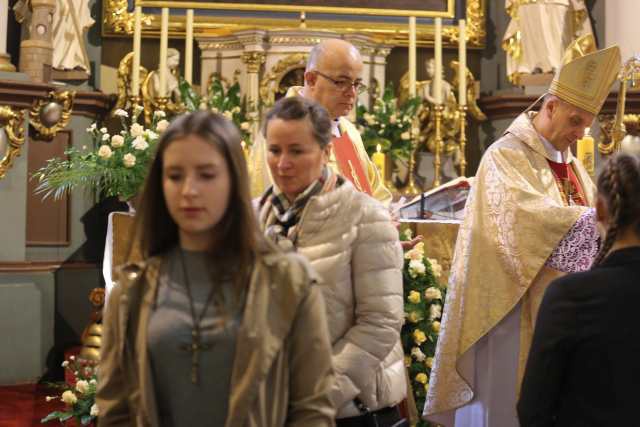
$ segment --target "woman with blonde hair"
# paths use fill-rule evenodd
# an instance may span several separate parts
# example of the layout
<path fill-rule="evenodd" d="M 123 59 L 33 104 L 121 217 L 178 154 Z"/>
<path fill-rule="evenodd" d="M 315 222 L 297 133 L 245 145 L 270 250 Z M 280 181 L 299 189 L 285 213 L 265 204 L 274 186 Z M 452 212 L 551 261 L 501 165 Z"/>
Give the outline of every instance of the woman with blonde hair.
<path fill-rule="evenodd" d="M 354 188 L 351 182 L 333 172 L 327 163 L 331 155 L 331 121 L 325 109 L 317 103 L 301 97 L 280 99 L 266 117 L 265 131 L 268 163 L 274 183 L 261 198 L 259 220 L 266 235 L 283 247 L 293 249 L 307 258 L 323 280 L 321 288 L 326 303 L 333 357 L 333 364 L 337 380 L 331 394 L 333 402 L 338 409 L 337 426 L 394 426 L 401 422 L 397 404 L 405 398 L 407 390 L 403 354 L 400 339 L 400 331 L 403 320 L 402 273 L 403 259 L 397 231 L 387 210 L 377 201 Z"/>
<path fill-rule="evenodd" d="M 247 172 L 238 132 L 223 116 L 206 112 L 198 112 L 178 117 L 163 134 L 148 175 L 136 224 L 145 261 L 125 266 L 112 293 L 105 317 L 97 400 L 100 426 L 122 425 L 155 426 L 332 426 L 335 412 L 328 395 L 334 382 L 324 305 L 319 289 L 314 284 L 316 276 L 302 257 L 284 253 L 260 237 L 250 201 Z"/>

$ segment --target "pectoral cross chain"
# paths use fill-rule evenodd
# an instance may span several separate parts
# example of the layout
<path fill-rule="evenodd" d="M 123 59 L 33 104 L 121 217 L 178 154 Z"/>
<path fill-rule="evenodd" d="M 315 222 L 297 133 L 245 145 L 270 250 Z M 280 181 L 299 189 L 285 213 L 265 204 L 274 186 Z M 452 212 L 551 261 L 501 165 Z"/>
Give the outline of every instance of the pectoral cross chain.
<path fill-rule="evenodd" d="M 213 347 L 212 344 L 202 343 L 200 337 L 199 331 L 196 329 L 192 329 L 192 338 L 190 344 L 181 344 L 180 349 L 184 351 L 191 352 L 192 356 L 191 376 L 191 380 L 193 384 L 198 384 L 198 380 L 199 356 L 201 351 L 205 351 L 209 350 Z"/>

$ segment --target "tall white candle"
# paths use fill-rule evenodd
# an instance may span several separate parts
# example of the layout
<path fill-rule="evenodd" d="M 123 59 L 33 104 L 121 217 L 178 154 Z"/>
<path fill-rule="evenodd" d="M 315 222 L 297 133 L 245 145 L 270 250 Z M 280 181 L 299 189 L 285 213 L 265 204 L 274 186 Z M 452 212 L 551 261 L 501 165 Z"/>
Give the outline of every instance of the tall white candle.
<path fill-rule="evenodd" d="M 139 80 L 140 72 L 139 74 L 141 58 L 141 20 L 142 10 L 141 6 L 136 6 L 134 16 L 134 27 L 133 50 L 132 72 L 131 81 L 131 92 L 133 96 L 139 96 L 140 81 Z"/>
<path fill-rule="evenodd" d="M 435 19 L 435 49 L 434 53 L 435 61 L 435 72 L 433 84 L 434 94 L 433 94 L 436 104 L 442 104 L 442 66 L 442 21 L 439 17 Z"/>
<path fill-rule="evenodd" d="M 167 96 L 167 71 L 168 73 L 167 64 L 168 38 L 169 8 L 162 8 L 161 19 L 160 53 L 159 70 L 159 96 L 163 97 Z"/>
<path fill-rule="evenodd" d="M 6 53 L 7 45 L 8 21 L 8 0 L 0 0 L 0 55 Z"/>
<path fill-rule="evenodd" d="M 193 37 L 194 15 L 194 10 L 189 8 L 186 12 L 186 28 L 185 51 L 185 79 L 188 83 L 192 84 L 193 64 Z"/>
<path fill-rule="evenodd" d="M 412 15 L 409 19 L 409 62 L 408 66 L 409 78 L 409 94 L 412 98 L 416 96 L 416 58 L 417 54 L 416 41 L 416 17 Z"/>
<path fill-rule="evenodd" d="M 459 104 L 462 106 L 467 104 L 466 94 L 467 90 L 466 71 L 467 66 L 466 63 L 466 24 L 465 20 L 459 20 L 459 44 L 458 48 L 459 64 L 459 85 L 458 89 L 459 99 Z"/>

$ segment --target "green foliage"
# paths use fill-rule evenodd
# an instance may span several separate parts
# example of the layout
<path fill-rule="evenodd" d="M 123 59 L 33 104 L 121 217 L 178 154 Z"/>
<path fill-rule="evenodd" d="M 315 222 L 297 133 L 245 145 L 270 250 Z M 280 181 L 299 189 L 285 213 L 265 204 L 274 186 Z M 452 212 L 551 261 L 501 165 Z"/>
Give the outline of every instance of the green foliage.
<path fill-rule="evenodd" d="M 418 243 L 414 248 L 406 252 L 403 273 L 405 322 L 401 332 L 401 339 L 405 356 L 405 362 L 410 380 L 418 412 L 421 413 L 425 403 L 440 325 L 443 307 L 446 295 L 446 287 L 440 284 L 437 279 L 442 273 L 441 269 L 436 260 L 425 257 L 424 243 Z M 411 240 L 410 230 L 401 233 L 401 240 Z M 421 419 L 417 424 L 418 427 L 427 427 L 431 424 Z"/>
<path fill-rule="evenodd" d="M 412 123 L 417 116 L 421 107 L 421 101 L 419 97 L 412 98 L 399 105 L 394 93 L 393 84 L 387 84 L 382 97 L 375 100 L 372 110 L 368 111 L 366 107 L 360 104 L 356 111 L 356 122 L 366 149 L 370 156 L 376 151 L 377 145 L 381 145 L 381 151 L 390 154 L 393 159 L 408 159 L 411 154 L 412 148 L 411 140 L 416 136 L 412 134 Z"/>

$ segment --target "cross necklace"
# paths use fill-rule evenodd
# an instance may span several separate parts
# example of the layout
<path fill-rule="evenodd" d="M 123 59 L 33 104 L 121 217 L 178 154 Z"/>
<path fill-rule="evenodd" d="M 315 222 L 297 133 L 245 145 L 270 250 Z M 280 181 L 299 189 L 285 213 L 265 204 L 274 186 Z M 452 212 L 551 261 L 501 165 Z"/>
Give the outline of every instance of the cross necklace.
<path fill-rule="evenodd" d="M 212 349 L 211 344 L 201 342 L 201 324 L 204 317 L 209 306 L 213 300 L 215 292 L 215 286 L 212 285 L 200 315 L 196 318 L 196 314 L 188 275 L 184 258 L 183 250 L 180 248 L 179 250 L 185 286 L 187 293 L 192 321 L 191 339 L 191 343 L 180 345 L 180 349 L 192 353 L 191 380 L 193 384 L 198 384 L 198 373 L 200 352 Z"/>

